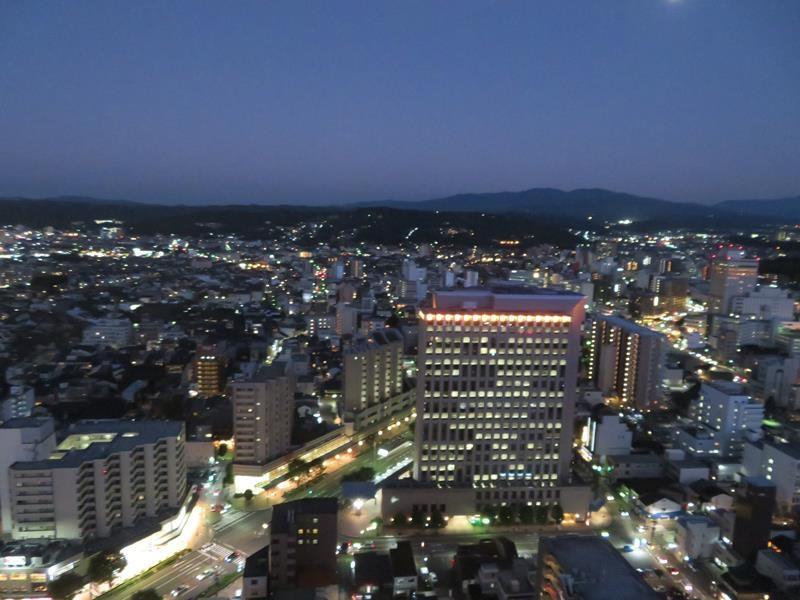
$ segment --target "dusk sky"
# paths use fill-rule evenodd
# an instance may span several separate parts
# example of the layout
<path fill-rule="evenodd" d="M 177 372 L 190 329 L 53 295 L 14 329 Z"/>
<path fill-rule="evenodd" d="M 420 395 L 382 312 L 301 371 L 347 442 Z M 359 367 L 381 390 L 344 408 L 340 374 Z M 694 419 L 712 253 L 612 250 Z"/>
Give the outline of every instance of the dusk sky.
<path fill-rule="evenodd" d="M 800 0 L 632 0 L 492 2 L 384 1 L 199 2 L 0 1 L 0 195 L 47 196 L 68 194 L 158 202 L 332 203 L 380 199 L 419 200 L 463 192 L 482 192 L 544 187 L 600 187 L 675 200 L 710 202 L 725 199 L 800 195 Z"/>

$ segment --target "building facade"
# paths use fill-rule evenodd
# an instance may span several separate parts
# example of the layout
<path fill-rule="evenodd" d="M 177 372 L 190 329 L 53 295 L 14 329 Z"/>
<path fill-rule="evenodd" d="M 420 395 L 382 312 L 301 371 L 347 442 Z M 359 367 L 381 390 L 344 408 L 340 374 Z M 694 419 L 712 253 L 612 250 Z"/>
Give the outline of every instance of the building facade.
<path fill-rule="evenodd" d="M 736 248 L 725 248 L 712 258 L 709 276 L 709 313 L 729 314 L 733 313 L 733 303 L 735 298 L 744 296 L 756 287 L 758 276 L 758 258 L 749 258 L 743 250 Z"/>
<path fill-rule="evenodd" d="M 38 538 L 87 539 L 108 537 L 121 528 L 134 526 L 140 518 L 157 516 L 170 509 L 177 509 L 184 500 L 187 490 L 184 450 L 185 436 L 183 423 L 163 421 L 101 421 L 81 421 L 67 429 L 67 435 L 45 459 L 14 462 L 9 469 L 9 476 L 12 535 L 15 539 Z"/>
<path fill-rule="evenodd" d="M 343 349 L 342 400 L 341 414 L 346 422 L 354 422 L 358 430 L 411 407 L 413 394 L 404 393 L 403 338 L 398 329 L 389 328 L 374 332 L 368 339 L 359 340 Z"/>
<path fill-rule="evenodd" d="M 295 377 L 285 362 L 276 362 L 270 365 L 263 365 L 248 379 L 231 383 L 229 389 L 234 411 L 233 424 L 236 453 L 235 464 L 254 465 L 265 465 L 270 459 L 287 452 L 291 445 L 291 435 L 294 409 Z"/>
<path fill-rule="evenodd" d="M 587 378 L 604 393 L 617 396 L 622 404 L 640 410 L 645 410 L 661 398 L 661 386 L 667 346 L 665 337 L 659 333 L 619 317 L 609 316 L 598 316 L 592 319 L 589 335 L 589 358 L 587 372 Z"/>
<path fill-rule="evenodd" d="M 303 587 L 316 587 L 336 583 L 338 531 L 337 525 L 338 503 L 337 498 L 308 498 L 275 505 L 273 509 L 270 531 L 270 587 L 276 589 L 295 589 Z"/>
<path fill-rule="evenodd" d="M 510 285 L 433 293 L 432 302 L 420 309 L 415 476 L 422 483 L 474 488 L 478 506 L 507 502 L 513 504 L 557 502 L 559 484 L 569 478 L 581 324 L 583 320 L 584 298 L 577 294 Z"/>

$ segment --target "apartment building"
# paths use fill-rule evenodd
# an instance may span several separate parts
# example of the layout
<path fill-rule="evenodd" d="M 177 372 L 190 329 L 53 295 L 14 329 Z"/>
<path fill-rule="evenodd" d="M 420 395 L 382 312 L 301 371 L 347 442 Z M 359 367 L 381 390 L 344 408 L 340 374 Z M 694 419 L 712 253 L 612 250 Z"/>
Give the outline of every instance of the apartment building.
<path fill-rule="evenodd" d="M 489 287 L 436 292 L 419 310 L 419 339 L 415 478 L 423 483 L 474 488 L 477 506 L 504 502 L 519 504 L 558 501 L 558 484 L 568 478 L 571 454 L 577 371 L 584 298 L 579 294 L 514 285 L 496 285 Z"/>
<path fill-rule="evenodd" d="M 397 329 L 387 328 L 373 333 L 369 338 L 357 340 L 343 349 L 342 397 L 341 414 L 346 422 L 353 422 L 357 430 L 380 421 L 399 412 L 412 407 L 413 393 L 403 387 L 404 372 L 403 367 L 403 337 Z"/>
<path fill-rule="evenodd" d="M 120 528 L 133 526 L 143 517 L 155 517 L 181 505 L 187 491 L 184 449 L 185 435 L 183 422 L 101 420 L 80 422 L 71 426 L 62 440 L 45 458 L 17 461 L 9 466 L 8 475 L 10 491 L 11 535 L 16 539 L 36 538 L 87 539 L 108 537 Z"/>
<path fill-rule="evenodd" d="M 723 457 L 741 457 L 747 438 L 759 438 L 764 414 L 764 407 L 742 392 L 742 386 L 731 382 L 717 381 L 701 385 L 701 397 L 691 408 L 690 414 L 692 425 L 677 429 L 677 440 L 680 447 L 694 456 L 709 455 L 717 455 Z"/>
<path fill-rule="evenodd" d="M 800 443 L 770 439 L 766 439 L 754 442 L 750 442 L 745 445 L 742 465 L 744 474 L 748 476 L 760 476 L 774 483 L 776 487 L 776 507 L 781 514 L 790 515 L 800 506 Z"/>
<path fill-rule="evenodd" d="M 291 435 L 294 410 L 294 398 L 296 386 L 295 377 L 287 362 L 277 361 L 269 365 L 261 365 L 251 377 L 231 383 L 229 387 L 234 412 L 233 423 L 236 452 L 235 464 L 250 465 L 263 465 L 273 458 L 287 452 L 291 445 Z"/>
<path fill-rule="evenodd" d="M 662 334 L 622 318 L 614 316 L 597 316 L 592 319 L 588 341 L 589 355 L 587 378 L 604 393 L 618 397 L 621 403 L 639 410 L 646 410 L 661 398 L 661 386 L 667 347 L 666 339 Z"/>
<path fill-rule="evenodd" d="M 131 323 L 128 319 L 120 318 L 105 318 L 96 320 L 83 331 L 82 343 L 87 345 L 118 348 L 130 345 L 133 341 L 133 327 Z"/>
<path fill-rule="evenodd" d="M 56 447 L 56 437 L 54 431 L 54 420 L 49 417 L 28 417 L 24 418 L 15 418 L 4 422 L 0 427 L 0 522 L 3 534 L 10 535 L 13 528 L 11 494 L 11 486 L 9 480 L 9 467 L 19 461 L 37 461 L 47 458 Z"/>
<path fill-rule="evenodd" d="M 338 502 L 337 498 L 308 498 L 274 505 L 270 529 L 270 559 L 269 568 L 271 587 L 278 589 L 295 589 L 303 587 L 315 587 L 332 584 L 337 581 L 336 569 L 337 561 L 338 528 L 337 524 Z"/>

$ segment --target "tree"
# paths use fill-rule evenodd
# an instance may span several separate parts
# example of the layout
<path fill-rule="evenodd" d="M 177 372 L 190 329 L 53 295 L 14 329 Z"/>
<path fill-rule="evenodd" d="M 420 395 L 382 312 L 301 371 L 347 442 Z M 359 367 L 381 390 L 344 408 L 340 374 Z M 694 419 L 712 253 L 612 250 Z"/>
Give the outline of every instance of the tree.
<path fill-rule="evenodd" d="M 127 563 L 125 557 L 118 553 L 109 551 L 105 551 L 95 555 L 90 559 L 87 574 L 91 582 L 98 583 L 111 582 L 117 572 L 123 569 Z"/>
<path fill-rule="evenodd" d="M 149 588 L 147 589 L 138 591 L 131 596 L 131 600 L 161 600 L 161 595 L 153 588 Z"/>
<path fill-rule="evenodd" d="M 426 521 L 424 513 L 417 508 L 412 510 L 411 518 L 411 522 L 412 526 L 419 528 L 424 527 Z"/>
<path fill-rule="evenodd" d="M 507 525 L 513 523 L 515 519 L 515 512 L 513 508 L 509 505 L 501 506 L 498 512 L 498 520 L 503 524 Z"/>
<path fill-rule="evenodd" d="M 251 502 L 254 496 L 252 490 L 248 489 L 246 489 L 243 495 L 246 502 Z"/>
<path fill-rule="evenodd" d="M 520 507 L 518 513 L 519 519 L 522 524 L 532 524 L 534 521 L 534 511 L 532 505 L 525 504 Z"/>
<path fill-rule="evenodd" d="M 83 585 L 83 578 L 74 572 L 69 572 L 56 579 L 48 583 L 48 593 L 56 600 L 71 600 Z"/>
<path fill-rule="evenodd" d="M 342 482 L 358 482 L 371 481 L 375 476 L 375 471 L 372 467 L 364 466 L 354 472 L 348 474 L 342 477 Z"/>
<path fill-rule="evenodd" d="M 486 505 L 483 510 L 483 515 L 489 519 L 493 525 L 497 516 L 497 508 L 492 505 Z"/>
<path fill-rule="evenodd" d="M 441 528 L 445 526 L 445 522 L 444 518 L 442 514 L 438 509 L 434 508 L 431 512 L 430 526 L 433 528 L 437 529 Z"/>
<path fill-rule="evenodd" d="M 288 471 L 290 475 L 295 475 L 300 473 L 304 471 L 306 467 L 306 462 L 299 458 L 291 460 L 288 467 Z"/>
<path fill-rule="evenodd" d="M 564 517 L 564 513 L 563 509 L 558 502 L 551 507 L 550 514 L 551 519 L 556 523 L 559 524 L 563 521 Z"/>
<path fill-rule="evenodd" d="M 217 453 L 219 457 L 224 457 L 228 452 L 228 448 L 227 444 L 224 443 L 220 443 L 217 450 Z"/>
<path fill-rule="evenodd" d="M 392 518 L 391 523 L 394 527 L 400 527 L 405 526 L 409 523 L 405 514 L 401 512 L 397 512 Z"/>
<path fill-rule="evenodd" d="M 535 522 L 540 525 L 543 525 L 547 523 L 549 510 L 547 506 L 541 505 L 536 507 L 535 512 Z"/>

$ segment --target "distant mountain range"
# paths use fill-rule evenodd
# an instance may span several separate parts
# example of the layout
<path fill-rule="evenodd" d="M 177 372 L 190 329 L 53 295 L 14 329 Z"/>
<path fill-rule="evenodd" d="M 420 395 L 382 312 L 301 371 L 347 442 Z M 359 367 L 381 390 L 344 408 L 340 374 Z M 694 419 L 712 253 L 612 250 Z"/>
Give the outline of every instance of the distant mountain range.
<path fill-rule="evenodd" d="M 732 200 L 711 205 L 683 202 L 676 202 L 596 188 L 579 189 L 568 191 L 551 188 L 535 188 L 523 191 L 474 194 L 461 194 L 431 200 L 415 202 L 392 201 L 359 203 L 359 206 L 390 206 L 396 208 L 449 211 L 494 212 L 518 212 L 584 220 L 590 216 L 602 220 L 615 220 L 630 219 L 634 221 L 643 221 L 694 217 L 708 219 L 741 216 L 757 216 L 779 219 L 800 220 L 800 197 L 764 200 Z"/>
<path fill-rule="evenodd" d="M 550 188 L 534 188 L 525 191 L 472 194 L 463 194 L 423 201 L 377 201 L 335 206 L 290 206 L 260 204 L 203 206 L 154 204 L 73 196 L 38 199 L 20 198 L 0 198 L 0 224 L 59 225 L 70 221 L 112 218 L 133 222 L 151 221 L 161 219 L 175 220 L 184 219 L 226 221 L 230 218 L 240 219 L 248 215 L 277 223 L 286 218 L 293 219 L 310 214 L 326 215 L 372 208 L 381 208 L 408 211 L 438 211 L 450 213 L 468 212 L 502 214 L 510 213 L 523 214 L 530 218 L 540 217 L 566 224 L 585 223 L 590 216 L 595 221 L 617 221 L 628 219 L 641 224 L 680 226 L 695 225 L 721 225 L 800 222 L 800 196 L 777 199 L 732 200 L 710 205 L 662 200 L 602 189 L 579 189 L 568 191 Z"/>

